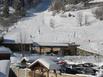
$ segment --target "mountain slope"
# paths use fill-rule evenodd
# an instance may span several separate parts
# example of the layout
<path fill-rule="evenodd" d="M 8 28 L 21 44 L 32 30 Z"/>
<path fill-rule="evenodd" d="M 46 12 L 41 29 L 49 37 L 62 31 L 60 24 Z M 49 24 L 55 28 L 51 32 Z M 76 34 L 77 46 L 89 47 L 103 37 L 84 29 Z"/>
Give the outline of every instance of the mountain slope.
<path fill-rule="evenodd" d="M 23 18 L 22 20 L 18 22 L 11 28 L 10 28 L 8 33 L 6 33 L 5 38 L 6 39 L 12 39 L 16 41 L 17 43 L 20 42 L 30 43 L 35 42 L 49 42 L 60 43 L 75 42 L 76 44 L 80 44 L 80 48 L 83 49 L 87 50 L 91 52 L 97 53 L 103 55 L 102 51 L 103 49 L 103 44 L 102 46 L 103 40 L 103 35 L 102 37 L 103 29 L 103 21 L 100 21 L 95 18 L 92 13 L 92 9 L 83 10 L 72 12 L 67 12 L 63 14 L 63 13 L 56 14 L 55 16 L 52 16 L 52 12 L 48 12 L 48 10 L 47 9 L 50 3 L 50 1 L 48 0 L 43 0 L 43 2 L 35 8 L 32 8 L 32 9 L 28 11 L 28 17 Z M 83 25 L 81 26 L 79 26 L 78 21 L 78 14 L 80 11 L 83 15 Z M 88 16 L 88 20 L 89 24 L 88 26 L 84 24 L 85 18 L 85 16 Z M 69 17 L 68 15 L 71 13 L 74 16 Z"/>

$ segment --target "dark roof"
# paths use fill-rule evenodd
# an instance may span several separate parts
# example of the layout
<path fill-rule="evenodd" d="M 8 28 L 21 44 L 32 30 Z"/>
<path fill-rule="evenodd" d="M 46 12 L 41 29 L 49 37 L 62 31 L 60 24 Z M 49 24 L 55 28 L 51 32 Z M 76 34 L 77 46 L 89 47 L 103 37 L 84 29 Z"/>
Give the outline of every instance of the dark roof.
<path fill-rule="evenodd" d="M 0 54 L 11 54 L 12 53 L 10 49 L 2 46 L 0 48 Z"/>
<path fill-rule="evenodd" d="M 4 39 L 2 43 L 4 44 L 4 43 L 8 44 L 11 43 L 15 43 L 15 41 L 13 40 L 8 39 Z"/>
<path fill-rule="evenodd" d="M 41 47 L 54 48 L 63 48 L 74 47 L 78 47 L 80 45 L 73 43 L 54 43 L 46 42 L 48 43 L 42 42 L 38 42 L 40 43 L 34 42 L 32 43 L 23 43 L 21 44 L 28 45 L 32 45 L 34 47 Z M 16 43 L 13 41 L 9 42 L 4 42 L 1 44 L 6 45 L 17 45 L 22 43 Z"/>

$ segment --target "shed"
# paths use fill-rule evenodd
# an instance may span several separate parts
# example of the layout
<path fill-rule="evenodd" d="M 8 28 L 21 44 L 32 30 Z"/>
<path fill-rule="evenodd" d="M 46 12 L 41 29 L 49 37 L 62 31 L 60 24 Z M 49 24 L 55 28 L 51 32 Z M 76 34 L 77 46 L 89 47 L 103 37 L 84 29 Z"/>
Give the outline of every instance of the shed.
<path fill-rule="evenodd" d="M 2 46 L 0 48 L 0 60 L 9 60 L 10 58 L 11 53 L 12 53 L 10 49 Z"/>
<path fill-rule="evenodd" d="M 42 77 L 46 76 L 45 77 L 49 77 L 50 70 L 54 71 L 54 73 L 56 76 L 57 77 L 56 70 L 59 70 L 60 69 L 59 65 L 52 61 L 52 60 L 44 58 L 39 58 L 41 59 L 38 59 L 35 61 L 29 66 L 32 71 L 33 71 L 33 75 L 31 76 L 36 77 L 34 76 L 38 73 L 36 72 L 39 71 L 39 73 Z M 46 75 L 45 74 L 46 72 Z"/>

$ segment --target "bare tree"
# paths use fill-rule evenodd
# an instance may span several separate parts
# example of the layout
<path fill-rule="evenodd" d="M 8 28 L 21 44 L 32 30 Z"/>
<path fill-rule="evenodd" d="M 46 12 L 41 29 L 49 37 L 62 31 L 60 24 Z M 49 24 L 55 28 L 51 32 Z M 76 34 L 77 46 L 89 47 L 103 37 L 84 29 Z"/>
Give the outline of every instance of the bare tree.
<path fill-rule="evenodd" d="M 78 12 L 77 14 L 77 18 L 79 26 L 82 26 L 83 18 L 83 13 L 82 12 Z"/>
<path fill-rule="evenodd" d="M 51 11 L 55 11 L 55 9 L 58 13 L 60 10 L 65 10 L 64 5 L 62 0 L 53 0 L 51 5 L 50 8 Z"/>
<path fill-rule="evenodd" d="M 88 17 L 89 19 L 88 15 L 85 15 L 85 25 L 88 26 L 89 24 Z"/>
<path fill-rule="evenodd" d="M 50 19 L 50 27 L 53 29 L 55 29 L 55 21 L 52 19 Z"/>
<path fill-rule="evenodd" d="M 27 40 L 26 41 L 27 37 L 26 39 L 26 33 L 24 32 L 20 32 L 19 36 L 19 40 L 18 40 L 20 43 L 20 49 L 22 53 L 23 58 L 25 55 L 25 44 Z"/>

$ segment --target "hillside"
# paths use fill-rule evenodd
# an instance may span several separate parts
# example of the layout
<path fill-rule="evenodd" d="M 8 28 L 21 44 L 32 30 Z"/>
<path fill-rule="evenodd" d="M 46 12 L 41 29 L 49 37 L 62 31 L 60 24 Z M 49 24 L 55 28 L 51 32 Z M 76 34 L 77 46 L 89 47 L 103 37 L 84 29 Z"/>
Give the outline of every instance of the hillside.
<path fill-rule="evenodd" d="M 13 26 L 9 28 L 9 32 L 5 34 L 4 38 L 7 39 L 11 39 L 16 41 L 17 43 L 22 42 L 29 43 L 36 42 L 46 42 L 63 43 L 68 43 L 75 42 L 76 44 L 80 44 L 80 46 L 79 48 L 87 50 L 91 52 L 97 53 L 103 55 L 102 51 L 103 49 L 103 35 L 102 37 L 103 29 L 103 21 L 96 19 L 92 13 L 92 11 L 94 8 L 83 10 L 75 11 L 71 11 L 63 13 L 56 14 L 54 17 L 52 14 L 53 13 L 47 10 L 50 3 L 50 1 L 48 0 L 42 0 L 44 1 L 35 8 L 31 8 L 33 9 L 28 10 L 28 17 L 23 18 L 19 21 Z M 82 24 L 84 25 L 80 26 L 78 23 L 78 14 L 81 13 L 82 13 L 83 17 L 83 21 Z M 87 25 L 85 25 L 85 16 L 88 16 L 88 20 L 89 24 Z M 70 17 L 67 15 L 72 14 L 72 16 Z M 22 38 L 22 41 L 21 40 Z"/>

